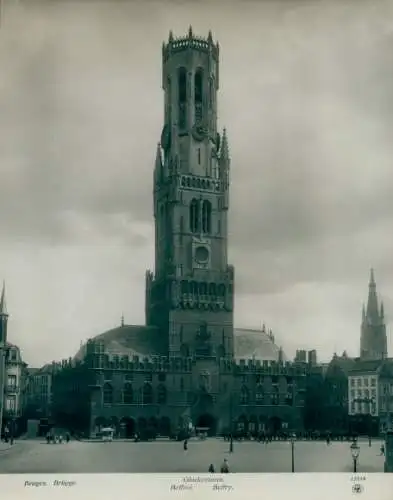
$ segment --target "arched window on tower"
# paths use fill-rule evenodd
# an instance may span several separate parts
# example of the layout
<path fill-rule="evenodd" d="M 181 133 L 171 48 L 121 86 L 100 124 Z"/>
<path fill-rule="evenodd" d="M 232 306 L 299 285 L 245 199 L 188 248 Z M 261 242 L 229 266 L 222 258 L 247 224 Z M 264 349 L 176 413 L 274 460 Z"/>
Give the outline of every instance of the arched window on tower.
<path fill-rule="evenodd" d="M 210 107 L 213 107 L 214 101 L 214 82 L 213 78 L 210 78 L 209 83 L 209 103 Z"/>
<path fill-rule="evenodd" d="M 179 69 L 178 76 L 178 93 L 179 115 L 179 128 L 185 128 L 186 124 L 186 113 L 187 91 L 187 76 L 186 69 L 182 67 Z"/>
<path fill-rule="evenodd" d="M 200 228 L 199 219 L 199 204 L 198 200 L 194 199 L 191 201 L 190 208 L 190 212 L 189 217 L 190 221 L 190 230 L 191 232 L 195 233 L 199 232 Z"/>
<path fill-rule="evenodd" d="M 168 76 L 167 85 L 167 106 L 166 113 L 167 123 L 170 124 L 171 124 L 171 115 L 172 105 L 171 107 L 172 101 L 172 91 L 171 80 Z"/>
<path fill-rule="evenodd" d="M 211 201 L 205 200 L 203 201 L 202 210 L 202 229 L 205 234 L 209 234 L 211 231 L 211 218 L 212 206 L 210 202 Z"/>
<path fill-rule="evenodd" d="M 195 123 L 201 123 L 203 119 L 203 72 L 200 68 L 195 72 L 194 84 L 194 88 L 195 110 Z"/>

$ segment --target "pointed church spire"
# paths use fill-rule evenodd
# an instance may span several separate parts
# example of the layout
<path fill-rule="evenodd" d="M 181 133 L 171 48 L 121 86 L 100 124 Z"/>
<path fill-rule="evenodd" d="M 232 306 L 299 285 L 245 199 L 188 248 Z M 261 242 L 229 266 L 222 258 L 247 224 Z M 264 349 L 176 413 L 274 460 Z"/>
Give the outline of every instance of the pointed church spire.
<path fill-rule="evenodd" d="M 366 313 L 368 321 L 372 324 L 377 324 L 379 317 L 378 298 L 377 300 L 376 286 L 374 274 L 374 270 L 372 268 L 370 271 L 369 292 L 368 294 L 367 309 Z"/>
<path fill-rule="evenodd" d="M 220 150 L 221 154 L 220 156 L 222 160 L 229 160 L 229 152 L 228 141 L 227 137 L 226 128 L 223 129 L 223 134 L 221 143 L 221 147 Z"/>
<path fill-rule="evenodd" d="M 124 315 L 122 312 L 121 319 L 121 327 L 124 327 Z"/>
<path fill-rule="evenodd" d="M 3 284 L 0 302 L 0 315 L 4 316 L 8 316 L 7 308 L 6 306 L 5 287 L 5 283 L 3 280 Z"/>
<path fill-rule="evenodd" d="M 170 43 L 173 42 L 173 34 L 172 30 L 170 30 L 169 35 L 169 41 Z"/>
<path fill-rule="evenodd" d="M 211 43 L 213 42 L 212 34 L 211 30 L 209 30 L 208 35 L 208 42 Z"/>
<path fill-rule="evenodd" d="M 382 321 L 384 318 L 384 305 L 382 300 L 381 302 L 380 313 L 380 317 Z"/>
<path fill-rule="evenodd" d="M 193 32 L 191 24 L 189 27 L 188 35 L 190 39 L 193 38 Z"/>

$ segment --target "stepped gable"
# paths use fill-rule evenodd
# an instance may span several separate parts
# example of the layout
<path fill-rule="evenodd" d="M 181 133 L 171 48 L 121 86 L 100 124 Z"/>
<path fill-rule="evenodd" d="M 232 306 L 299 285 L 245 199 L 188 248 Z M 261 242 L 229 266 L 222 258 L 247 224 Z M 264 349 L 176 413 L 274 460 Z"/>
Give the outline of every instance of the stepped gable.
<path fill-rule="evenodd" d="M 237 359 L 250 359 L 279 361 L 279 348 L 268 335 L 268 333 L 262 330 L 257 330 L 240 328 L 236 328 L 234 332 L 235 358 Z M 283 353 L 283 361 L 287 360 L 287 357 Z"/>

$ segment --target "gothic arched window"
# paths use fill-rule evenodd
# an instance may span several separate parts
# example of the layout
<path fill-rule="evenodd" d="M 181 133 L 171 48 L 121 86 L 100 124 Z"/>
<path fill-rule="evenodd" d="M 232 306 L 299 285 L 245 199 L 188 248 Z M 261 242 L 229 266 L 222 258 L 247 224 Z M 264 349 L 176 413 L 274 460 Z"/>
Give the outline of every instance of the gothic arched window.
<path fill-rule="evenodd" d="M 179 127 L 183 129 L 186 125 L 186 112 L 187 90 L 187 76 L 186 69 L 182 67 L 179 69 L 178 76 L 178 91 L 179 113 Z"/>
<path fill-rule="evenodd" d="M 167 121 L 169 125 L 171 122 L 171 111 L 172 93 L 171 80 L 172 79 L 168 78 L 167 83 Z"/>
<path fill-rule="evenodd" d="M 212 77 L 209 81 L 209 101 L 210 107 L 212 107 L 214 103 L 214 80 Z"/>
<path fill-rule="evenodd" d="M 167 400 L 167 392 L 166 387 L 162 384 L 160 384 L 157 389 L 157 403 L 160 404 L 166 404 Z"/>
<path fill-rule="evenodd" d="M 256 401 L 257 404 L 261 404 L 263 402 L 264 398 L 264 390 L 262 385 L 260 384 L 258 384 L 256 388 L 256 393 L 255 397 Z"/>
<path fill-rule="evenodd" d="M 211 218 L 212 206 L 210 202 L 211 201 L 205 200 L 203 201 L 202 210 L 202 229 L 204 233 L 209 234 L 211 231 Z"/>
<path fill-rule="evenodd" d="M 191 202 L 189 210 L 190 212 L 189 216 L 190 220 L 190 231 L 194 233 L 195 233 L 199 232 L 200 228 L 199 219 L 199 204 L 198 200 L 194 199 Z"/>
<path fill-rule="evenodd" d="M 194 91 L 195 113 L 195 123 L 201 123 L 203 116 L 202 108 L 203 96 L 203 72 L 200 68 L 195 72 L 194 83 Z"/>
<path fill-rule="evenodd" d="M 152 404 L 153 402 L 153 390 L 151 384 L 147 383 L 145 383 L 143 387 L 143 404 Z"/>
<path fill-rule="evenodd" d="M 202 295 L 207 295 L 208 287 L 206 282 L 202 282 L 200 283 L 199 284 L 199 294 Z"/>
<path fill-rule="evenodd" d="M 190 293 L 195 296 L 197 296 L 199 290 L 198 283 L 194 281 L 191 281 L 190 284 Z"/>
<path fill-rule="evenodd" d="M 104 404 L 112 404 L 113 402 L 113 389 L 111 385 L 107 383 L 106 383 L 103 388 L 103 400 Z"/>
<path fill-rule="evenodd" d="M 133 402 L 133 389 L 131 384 L 130 383 L 126 383 L 123 390 L 123 403 L 126 404 L 132 404 Z"/>
<path fill-rule="evenodd" d="M 242 404 L 244 405 L 249 403 L 249 392 L 246 386 L 242 386 L 240 393 L 240 404 Z"/>
<path fill-rule="evenodd" d="M 209 295 L 214 296 L 216 296 L 216 284 L 214 283 L 210 283 L 209 286 Z"/>

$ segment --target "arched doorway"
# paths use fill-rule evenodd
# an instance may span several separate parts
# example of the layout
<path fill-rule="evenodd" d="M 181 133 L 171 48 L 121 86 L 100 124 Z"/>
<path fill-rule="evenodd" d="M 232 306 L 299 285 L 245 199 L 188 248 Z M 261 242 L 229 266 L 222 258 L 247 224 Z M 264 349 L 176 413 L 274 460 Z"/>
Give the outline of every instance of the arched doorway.
<path fill-rule="evenodd" d="M 282 427 L 282 421 L 279 417 L 275 416 L 269 419 L 268 424 L 269 429 L 272 434 L 276 434 L 281 431 Z"/>
<path fill-rule="evenodd" d="M 136 424 L 134 419 L 130 417 L 123 417 L 121 420 L 120 424 L 122 429 L 122 433 L 126 439 L 130 439 L 134 437 L 136 430 Z"/>
<path fill-rule="evenodd" d="M 139 419 L 138 417 L 138 432 L 144 431 L 146 429 L 147 425 L 147 421 L 144 417 L 140 417 Z"/>
<path fill-rule="evenodd" d="M 248 430 L 252 435 L 256 435 L 259 429 L 258 428 L 258 420 L 256 416 L 254 415 L 252 415 L 249 420 L 248 429 Z"/>
<path fill-rule="evenodd" d="M 115 435 L 117 435 L 119 431 L 119 422 L 117 417 L 116 416 L 112 416 L 110 419 L 110 426 L 114 429 Z"/>
<path fill-rule="evenodd" d="M 159 434 L 162 436 L 170 436 L 171 432 L 171 428 L 170 419 L 167 417 L 164 416 L 160 418 L 159 425 Z"/>
<path fill-rule="evenodd" d="M 196 428 L 205 428 L 209 436 L 211 436 L 215 435 L 216 431 L 216 420 L 214 416 L 212 414 L 208 413 L 204 413 L 199 416 L 196 420 L 196 424 L 195 425 Z"/>
<path fill-rule="evenodd" d="M 155 432 L 156 434 L 158 431 L 158 422 L 156 417 L 150 417 L 148 421 L 148 428 Z"/>
<path fill-rule="evenodd" d="M 239 435 L 242 435 L 247 433 L 248 431 L 248 419 L 245 415 L 241 415 L 238 419 L 237 421 L 236 430 Z"/>
<path fill-rule="evenodd" d="M 106 419 L 103 417 L 100 416 L 96 418 L 94 423 L 95 427 L 95 432 L 100 432 L 103 427 L 106 427 Z"/>

